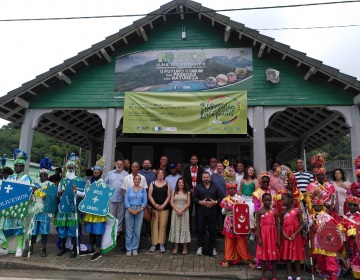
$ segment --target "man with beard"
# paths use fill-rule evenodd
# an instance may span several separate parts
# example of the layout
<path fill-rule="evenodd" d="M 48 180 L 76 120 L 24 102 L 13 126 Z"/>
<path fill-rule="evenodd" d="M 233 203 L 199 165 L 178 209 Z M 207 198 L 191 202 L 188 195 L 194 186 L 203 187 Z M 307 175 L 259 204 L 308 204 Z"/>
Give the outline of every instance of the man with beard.
<path fill-rule="evenodd" d="M 115 170 L 109 171 L 106 176 L 105 181 L 106 185 L 110 185 L 110 188 L 114 190 L 114 195 L 109 201 L 110 211 L 113 216 L 117 218 L 118 222 L 118 226 L 117 235 L 120 236 L 122 230 L 124 217 L 125 213 L 125 204 L 123 194 L 121 187 L 124 179 L 128 174 L 124 169 L 124 162 L 121 160 L 117 160 Z"/>
<path fill-rule="evenodd" d="M 31 237 L 31 249 L 30 253 L 33 254 L 34 250 L 34 245 L 36 241 L 38 235 L 41 235 L 41 240 L 43 245 L 42 250 L 41 257 L 47 257 L 46 248 L 47 240 L 50 233 L 50 225 L 52 214 L 43 213 L 48 186 L 49 187 L 54 185 L 48 179 L 48 175 L 51 171 L 52 163 L 49 158 L 46 157 L 41 160 L 40 164 L 39 169 L 40 182 L 35 183 L 36 190 L 34 193 L 34 201 L 31 212 L 34 216 L 30 225 L 28 232 L 29 240 Z M 23 257 L 28 257 L 28 252 L 26 249 L 23 254 Z"/>
<path fill-rule="evenodd" d="M 130 173 L 131 169 L 130 171 L 130 161 L 128 159 L 124 159 L 123 163 L 124 161 L 124 170 L 129 173 Z"/>
<path fill-rule="evenodd" d="M 22 218 L 18 218 L 7 216 L 0 216 L 0 236 L 7 238 L 5 241 L 1 242 L 4 238 L 0 241 L 2 244 L 2 248 L 0 250 L 0 254 L 8 254 L 8 248 L 9 240 L 11 236 L 17 236 L 17 240 L 18 242 L 15 257 L 21 257 L 25 246 L 24 237 L 24 232 L 26 229 L 26 217 Z M 30 177 L 24 173 L 25 162 L 29 158 L 26 152 L 19 149 L 16 149 L 13 156 L 15 161 L 14 160 L 14 164 L 15 174 L 7 177 L 6 181 L 11 181 L 22 184 L 27 184 L 33 187 L 33 183 Z M 34 186 L 34 190 L 36 189 Z"/>
<path fill-rule="evenodd" d="M 205 156 L 202 157 L 200 162 L 201 162 L 200 166 L 205 170 L 206 170 L 211 167 L 210 166 L 208 163 L 208 158 Z"/>
<path fill-rule="evenodd" d="M 72 251 L 69 258 L 75 258 L 77 254 L 76 249 L 76 223 L 75 214 L 71 213 L 62 213 L 59 211 L 56 216 L 54 222 L 54 226 L 58 227 L 58 237 L 60 241 L 60 249 L 57 256 L 62 256 L 66 251 L 66 239 L 71 236 Z M 69 157 L 66 166 L 66 177 L 61 180 L 58 186 L 58 196 L 62 197 L 66 189 L 66 179 L 74 180 L 78 181 L 82 181 L 82 178 L 78 177 L 76 174 L 79 158 L 74 152 Z M 77 197 L 84 197 L 84 192 L 77 192 Z M 79 214 L 78 217 L 78 224 L 81 225 L 82 220 Z M 79 237 L 81 234 L 81 226 L 79 226 Z M 72 188 L 72 190 L 76 190 L 75 184 Z"/>

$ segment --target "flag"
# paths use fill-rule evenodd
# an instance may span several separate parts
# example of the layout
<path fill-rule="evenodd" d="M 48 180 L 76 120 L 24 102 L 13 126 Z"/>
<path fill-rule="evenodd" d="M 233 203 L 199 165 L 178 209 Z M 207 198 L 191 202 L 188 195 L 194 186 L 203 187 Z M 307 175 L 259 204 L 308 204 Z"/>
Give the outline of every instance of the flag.
<path fill-rule="evenodd" d="M 153 127 L 152 130 L 155 131 L 161 131 L 161 127 Z"/>

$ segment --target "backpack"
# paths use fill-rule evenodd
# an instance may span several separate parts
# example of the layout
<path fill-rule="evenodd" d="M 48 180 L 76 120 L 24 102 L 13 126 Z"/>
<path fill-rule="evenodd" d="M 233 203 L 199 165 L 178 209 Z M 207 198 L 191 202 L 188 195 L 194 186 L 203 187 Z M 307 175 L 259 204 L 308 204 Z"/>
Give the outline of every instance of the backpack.
<path fill-rule="evenodd" d="M 212 256 L 213 254 L 213 249 L 211 245 L 210 233 L 207 230 L 206 233 L 204 237 L 203 238 L 203 252 L 202 250 L 203 255 Z"/>

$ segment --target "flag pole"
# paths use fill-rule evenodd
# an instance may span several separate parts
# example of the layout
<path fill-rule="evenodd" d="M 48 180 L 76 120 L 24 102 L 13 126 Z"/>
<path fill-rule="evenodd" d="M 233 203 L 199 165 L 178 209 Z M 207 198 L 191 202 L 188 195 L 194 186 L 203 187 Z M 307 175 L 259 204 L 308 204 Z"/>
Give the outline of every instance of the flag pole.
<path fill-rule="evenodd" d="M 31 239 L 32 241 L 32 236 L 31 225 L 33 224 L 34 220 L 35 213 L 33 213 L 32 216 L 30 224 L 29 223 L 30 238 L 27 239 L 29 239 L 28 250 L 28 254 L 27 259 L 29 262 L 30 258 L 30 254 L 32 245 Z M 38 183 L 38 173 L 36 177 L 37 179 L 37 183 L 36 181 L 34 186 L 36 186 Z M 27 234 L 26 235 L 27 237 Z"/>
<path fill-rule="evenodd" d="M 76 190 L 74 190 L 74 200 L 75 212 L 76 228 L 76 242 L 77 252 L 77 256 L 78 260 L 80 259 L 79 252 L 79 230 L 78 219 L 77 206 L 76 202 L 77 204 L 76 197 Z M 73 185 L 75 185 L 75 178 L 73 181 Z"/>

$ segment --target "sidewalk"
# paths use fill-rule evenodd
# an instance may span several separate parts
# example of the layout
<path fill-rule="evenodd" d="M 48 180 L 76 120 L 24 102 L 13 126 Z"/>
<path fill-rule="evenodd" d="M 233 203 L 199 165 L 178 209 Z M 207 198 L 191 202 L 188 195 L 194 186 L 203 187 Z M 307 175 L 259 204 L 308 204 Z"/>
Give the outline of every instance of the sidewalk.
<path fill-rule="evenodd" d="M 60 257 L 56 256 L 58 250 L 54 243 L 54 237 L 48 239 L 50 240 L 47 249 L 48 256 L 45 258 L 40 257 L 42 244 L 35 244 L 35 251 L 28 262 L 26 258 L 15 258 L 14 254 L 4 255 L 0 256 L 0 268 L 23 269 L 42 269 L 46 275 L 46 270 L 73 271 L 88 271 L 106 273 L 117 273 L 180 276 L 192 276 L 222 279 L 261 279 L 261 270 L 250 270 L 242 264 L 226 268 L 222 268 L 219 263 L 223 258 L 223 252 L 219 252 L 217 257 L 201 256 L 197 256 L 195 251 L 189 251 L 188 255 L 177 254 L 173 255 L 170 249 L 167 249 L 165 255 L 158 250 L 153 253 L 149 252 L 147 247 L 143 246 L 138 256 L 126 257 L 125 252 L 121 250 L 121 247 L 116 247 L 97 261 L 94 262 L 90 260 L 91 256 L 70 259 L 69 252 Z M 278 270 L 278 279 L 287 279 L 285 267 Z M 311 279 L 311 273 L 304 272 L 302 266 L 301 279 Z M 254 250 L 254 244 L 252 241 L 249 245 L 250 252 L 253 254 Z M 268 279 L 271 279 L 271 272 L 267 271 Z M 317 275 L 314 279 L 321 279 Z M 296 273 L 292 273 L 293 277 Z"/>

